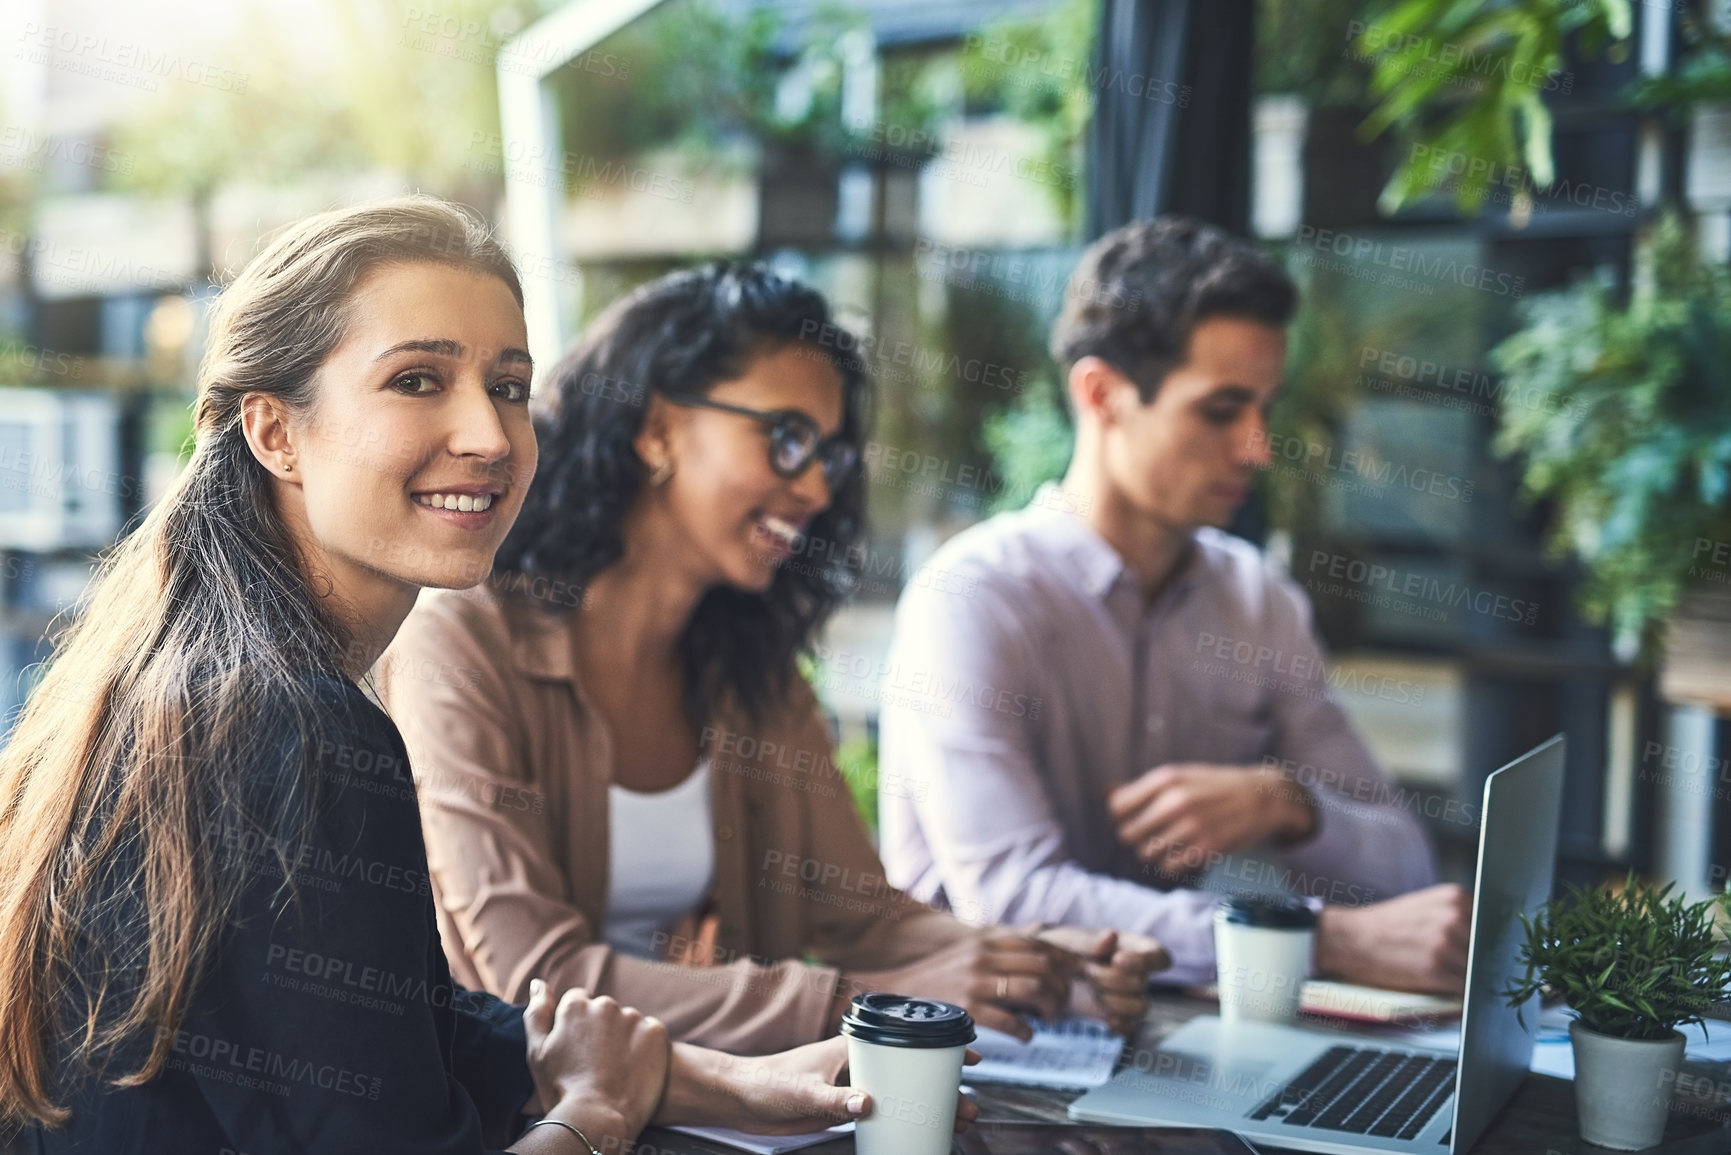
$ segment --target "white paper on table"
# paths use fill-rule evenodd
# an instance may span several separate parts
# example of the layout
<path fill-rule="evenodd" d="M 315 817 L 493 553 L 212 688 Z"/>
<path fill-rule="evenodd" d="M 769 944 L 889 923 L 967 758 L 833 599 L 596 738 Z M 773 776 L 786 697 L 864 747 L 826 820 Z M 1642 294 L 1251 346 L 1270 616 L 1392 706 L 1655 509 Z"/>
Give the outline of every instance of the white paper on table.
<path fill-rule="evenodd" d="M 1708 1021 L 1708 1028 L 1704 1031 L 1700 1024 L 1691 1024 L 1678 1028 L 1686 1036 L 1686 1058 L 1697 1061 L 1710 1062 L 1722 1062 L 1731 1061 L 1731 1022 L 1714 1019 Z"/>
<path fill-rule="evenodd" d="M 982 1063 L 963 1069 L 963 1083 L 993 1083 L 1080 1090 L 1091 1089 L 1108 1083 L 1124 1044 L 1124 1037 L 1112 1034 L 1101 1022 L 1071 1017 L 1050 1025 L 1035 1023 L 1033 1040 L 1025 1043 L 1013 1036 L 986 1027 L 976 1027 L 977 1039 L 971 1046 L 982 1055 Z"/>
<path fill-rule="evenodd" d="M 823 1143 L 853 1133 L 854 1123 L 848 1122 L 823 1131 L 794 1135 L 775 1136 L 754 1134 L 723 1128 L 691 1126 L 673 1126 L 670 1130 L 705 1139 L 759 1155 L 779 1155 Z"/>

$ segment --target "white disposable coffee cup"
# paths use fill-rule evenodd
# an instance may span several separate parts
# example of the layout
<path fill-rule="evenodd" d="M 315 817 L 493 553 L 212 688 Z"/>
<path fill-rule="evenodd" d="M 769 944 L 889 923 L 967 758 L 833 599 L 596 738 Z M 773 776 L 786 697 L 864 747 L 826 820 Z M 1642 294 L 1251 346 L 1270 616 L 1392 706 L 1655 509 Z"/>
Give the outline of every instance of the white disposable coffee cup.
<path fill-rule="evenodd" d="M 851 1086 L 868 1094 L 873 1102 L 869 1114 L 855 1124 L 855 1149 L 858 1155 L 949 1155 L 966 1046 L 975 1039 L 974 1022 L 964 1009 L 941 1001 L 878 992 L 855 997 L 840 1028 L 848 1043 Z"/>
<path fill-rule="evenodd" d="M 1316 914 L 1300 900 L 1283 896 L 1257 896 L 1227 899 L 1217 908 L 1214 919 L 1220 1016 L 1225 1024 L 1246 1021 L 1292 1023 L 1297 1017 L 1303 985 L 1310 971 Z"/>

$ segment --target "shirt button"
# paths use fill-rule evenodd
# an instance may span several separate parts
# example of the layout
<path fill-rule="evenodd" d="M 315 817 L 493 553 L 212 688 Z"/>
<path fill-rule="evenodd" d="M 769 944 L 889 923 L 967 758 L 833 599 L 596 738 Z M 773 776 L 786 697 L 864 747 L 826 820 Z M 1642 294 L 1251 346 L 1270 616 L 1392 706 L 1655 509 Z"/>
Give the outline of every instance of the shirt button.
<path fill-rule="evenodd" d="M 1145 721 L 1145 728 L 1147 733 L 1152 734 L 1160 732 L 1164 726 L 1164 720 L 1163 716 L 1156 714 L 1150 714 Z"/>
<path fill-rule="evenodd" d="M 720 840 L 727 840 L 731 839 L 733 831 L 730 825 L 723 824 L 716 829 L 716 837 Z"/>

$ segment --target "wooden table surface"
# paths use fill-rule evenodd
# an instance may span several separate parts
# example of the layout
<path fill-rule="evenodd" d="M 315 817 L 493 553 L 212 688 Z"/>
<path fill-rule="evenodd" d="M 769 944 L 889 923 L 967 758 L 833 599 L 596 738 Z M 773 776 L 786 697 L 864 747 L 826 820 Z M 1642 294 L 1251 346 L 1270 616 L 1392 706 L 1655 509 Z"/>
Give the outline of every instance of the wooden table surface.
<path fill-rule="evenodd" d="M 1572 1081 L 1530 1073 L 1518 1092 L 1473 1150 L 1472 1155 L 1606 1155 L 1605 1149 L 1587 1145 L 1578 1138 Z M 1731 1151 L 1731 1063 L 1687 1063 L 1680 1075 L 1664 1143 L 1648 1150 L 1654 1155 L 1728 1155 Z M 1075 1092 L 982 1086 L 973 1092 L 984 1120 L 1023 1122 L 1068 1123 L 1067 1105 L 1079 1096 Z M 1137 1049 L 1155 1048 L 1167 1033 L 1196 1015 L 1215 1012 L 1216 1004 L 1175 994 L 1157 995 L 1137 1037 Z M 738 1155 L 737 1150 L 653 1127 L 644 1134 L 636 1151 L 642 1155 Z M 803 1149 L 810 1155 L 848 1155 L 855 1148 L 850 1137 Z M 1284 1151 L 1259 1142 L 1258 1151 Z M 1342 1033 L 1354 1033 L 1343 1024 Z"/>

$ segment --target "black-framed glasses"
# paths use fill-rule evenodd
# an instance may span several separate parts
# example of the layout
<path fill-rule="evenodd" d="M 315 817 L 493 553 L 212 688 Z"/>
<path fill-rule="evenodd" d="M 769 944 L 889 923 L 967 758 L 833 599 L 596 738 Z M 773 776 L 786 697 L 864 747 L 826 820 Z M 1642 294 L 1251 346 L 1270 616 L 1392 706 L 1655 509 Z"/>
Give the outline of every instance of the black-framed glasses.
<path fill-rule="evenodd" d="M 665 394 L 667 401 L 684 406 L 701 407 L 747 417 L 770 426 L 769 465 L 778 476 L 791 480 L 801 475 L 814 459 L 818 461 L 828 490 L 834 495 L 846 481 L 858 462 L 859 448 L 840 434 L 824 440 L 817 424 L 804 414 L 791 411 L 764 411 L 725 403 L 698 396 Z"/>

